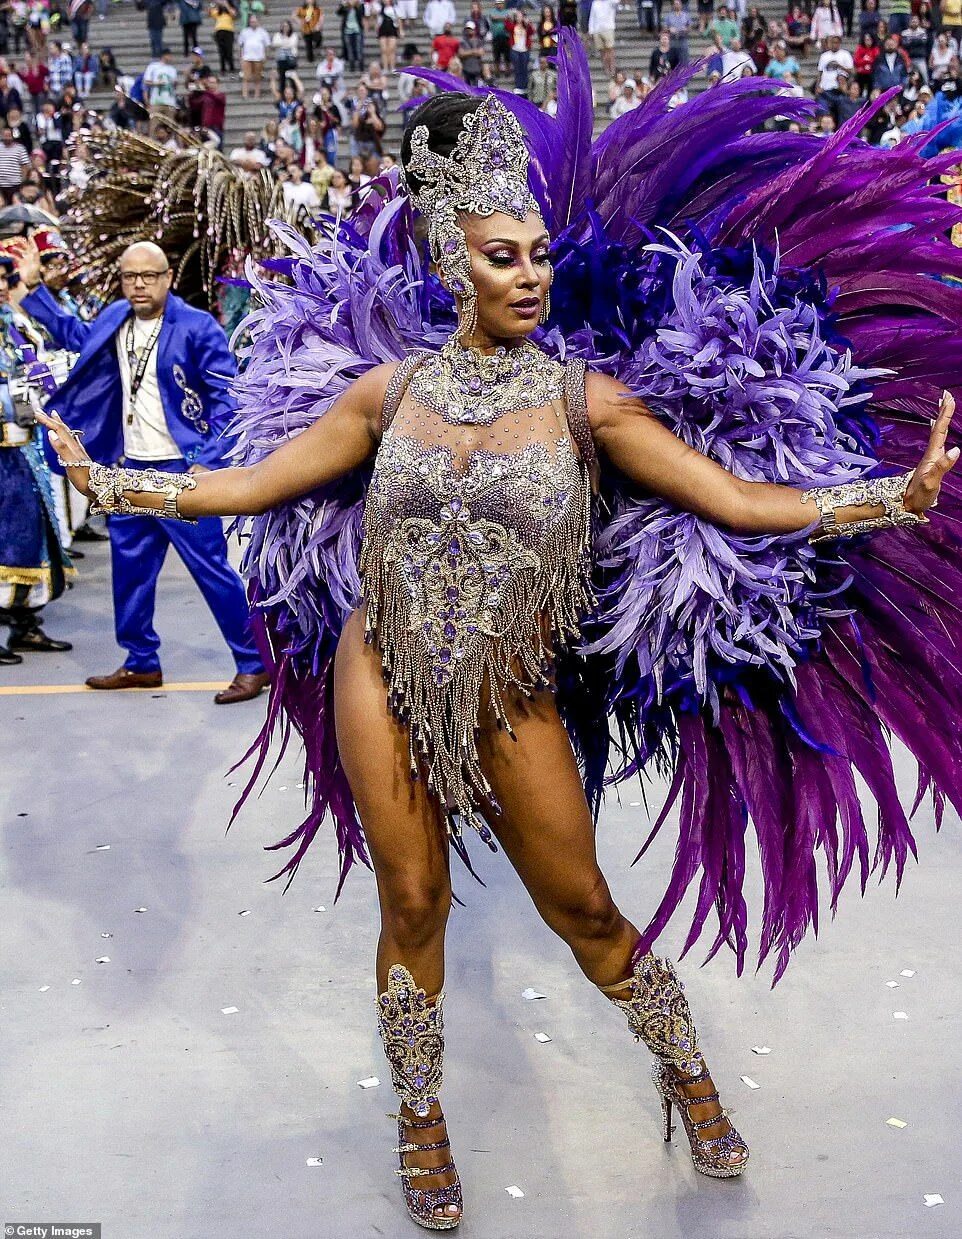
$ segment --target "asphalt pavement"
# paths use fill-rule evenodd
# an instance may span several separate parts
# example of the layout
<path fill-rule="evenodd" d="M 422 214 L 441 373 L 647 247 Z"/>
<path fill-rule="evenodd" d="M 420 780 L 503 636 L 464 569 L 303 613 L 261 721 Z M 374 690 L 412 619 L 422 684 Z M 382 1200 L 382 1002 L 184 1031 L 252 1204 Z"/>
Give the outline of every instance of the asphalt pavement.
<path fill-rule="evenodd" d="M 101 1222 L 103 1239 L 342 1239 L 414 1236 L 393 1169 L 395 1099 L 373 1019 L 376 906 L 371 873 L 355 870 L 335 907 L 336 850 L 332 835 L 318 838 L 287 893 L 270 879 L 288 853 L 263 851 L 301 820 L 301 756 L 289 751 L 263 794 L 226 830 L 243 774 L 229 772 L 261 724 L 266 698 L 226 708 L 213 704 L 213 686 L 229 681 L 233 666 L 202 599 L 173 554 L 161 580 L 157 615 L 166 683 L 163 689 L 109 694 L 75 690 L 86 675 L 116 668 L 105 546 L 87 546 L 78 586 L 48 610 L 48 631 L 75 642 L 69 655 L 28 655 L 21 667 L 0 668 L 0 727 L 5 759 L 0 800 L 0 1210 L 3 1222 Z M 444 1101 L 465 1195 L 464 1239 L 952 1239 L 962 1234 L 962 1143 L 958 1134 L 962 961 L 958 948 L 962 837 L 950 811 L 939 836 L 926 808 L 915 818 L 921 863 L 909 865 L 898 898 L 890 878 L 861 898 L 854 884 L 772 991 L 769 970 L 737 977 L 728 953 L 699 968 L 710 934 L 679 965 L 721 1099 L 752 1148 L 751 1166 L 738 1180 L 715 1181 L 694 1172 L 680 1127 L 672 1146 L 663 1144 L 646 1053 L 540 920 L 503 857 L 474 848 L 486 888 L 459 872 L 449 933 Z M 639 789 L 631 787 L 607 803 L 599 830 L 601 859 L 618 903 L 643 924 L 662 894 L 674 842 L 668 829 L 641 864 L 630 868 L 647 823 Z M 676 958 L 688 924 L 680 915 L 656 946 Z"/>

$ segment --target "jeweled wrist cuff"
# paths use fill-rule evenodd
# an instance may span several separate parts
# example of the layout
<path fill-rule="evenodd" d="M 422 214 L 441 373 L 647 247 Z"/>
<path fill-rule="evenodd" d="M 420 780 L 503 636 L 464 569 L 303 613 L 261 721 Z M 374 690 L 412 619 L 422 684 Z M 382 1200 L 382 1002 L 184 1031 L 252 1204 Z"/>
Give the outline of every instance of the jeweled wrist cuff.
<path fill-rule="evenodd" d="M 904 494 L 914 474 L 910 473 L 870 479 L 861 479 L 847 484 L 809 489 L 802 493 L 802 502 L 814 501 L 820 512 L 820 523 L 809 540 L 813 542 L 836 538 L 849 538 L 859 534 L 882 529 L 928 523 L 926 515 L 908 511 L 904 506 Z M 844 506 L 880 506 L 885 509 L 882 516 L 839 524 L 836 519 L 836 510 Z"/>
<path fill-rule="evenodd" d="M 106 514 L 110 515 L 125 514 L 151 515 L 181 520 L 196 525 L 196 520 L 182 516 L 178 510 L 177 501 L 181 491 L 196 488 L 196 479 L 193 475 L 162 472 L 151 468 L 143 469 L 112 468 L 91 462 L 83 462 L 89 470 L 89 489 L 96 496 L 90 510 L 93 515 Z M 165 498 L 163 508 L 159 509 L 136 506 L 126 499 L 124 492 L 164 494 Z"/>

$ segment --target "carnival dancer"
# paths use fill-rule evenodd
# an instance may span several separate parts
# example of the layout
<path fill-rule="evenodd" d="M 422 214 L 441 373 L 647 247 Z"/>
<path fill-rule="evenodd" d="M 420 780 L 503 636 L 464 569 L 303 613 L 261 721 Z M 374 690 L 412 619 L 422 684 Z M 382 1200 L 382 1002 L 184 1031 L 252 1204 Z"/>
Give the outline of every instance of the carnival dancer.
<path fill-rule="evenodd" d="M 0 252 L 0 504 L 0 623 L 10 627 L 8 645 L 0 644 L 0 664 L 10 665 L 22 662 L 21 652 L 61 652 L 71 650 L 71 643 L 51 638 L 41 626 L 42 607 L 62 594 L 73 565 L 62 544 L 52 488 L 50 470 L 44 458 L 42 442 L 25 390 L 28 355 L 42 353 L 43 343 L 30 321 L 10 304 L 10 283 L 18 281 L 13 258 Z"/>
<path fill-rule="evenodd" d="M 138 468 L 161 468 L 189 478 L 222 466 L 226 445 L 222 435 L 234 408 L 227 388 L 236 368 L 223 331 L 210 314 L 190 307 L 171 291 L 173 274 L 164 252 L 153 243 L 134 243 L 120 258 L 120 278 L 125 297 L 106 307 L 91 324 L 82 322 L 64 309 L 45 286 L 37 247 L 27 240 L 18 249 L 19 268 L 26 292 L 20 304 L 59 344 L 80 354 L 69 375 L 48 405 L 64 412 L 87 436 L 88 450 L 102 461 Z M 233 655 L 237 670 L 231 685 L 214 695 L 220 705 L 257 697 L 268 681 L 250 629 L 248 605 L 242 581 L 229 563 L 222 523 L 213 517 L 188 526 L 164 526 L 145 517 L 121 516 L 109 519 L 116 637 L 128 656 L 117 671 L 87 678 L 89 688 L 108 690 L 161 685 L 160 640 L 153 626 L 156 585 L 169 545 L 173 544 L 202 592 Z"/>
<path fill-rule="evenodd" d="M 293 867 L 329 807 L 346 857 L 369 855 L 376 873 L 382 925 L 377 954 L 377 1021 L 398 1094 L 399 1174 L 409 1214 L 427 1229 L 459 1225 L 463 1200 L 439 1101 L 444 1049 L 442 998 L 445 927 L 452 902 L 448 844 L 466 858 L 464 825 L 507 852 L 544 919 L 570 947 L 584 974 L 626 1015 L 630 1029 L 655 1055 L 653 1075 L 669 1140 L 673 1106 L 680 1111 L 696 1169 L 715 1178 L 738 1175 L 748 1163 L 748 1147 L 722 1111 L 675 967 L 646 948 L 644 936 L 614 903 L 596 857 L 592 811 L 570 737 L 583 734 L 562 721 L 578 688 L 590 742 L 606 747 L 608 691 L 618 686 L 610 662 L 604 679 L 573 649 L 598 606 L 592 579 L 592 493 L 612 471 L 652 502 L 666 502 L 719 541 L 730 535 L 746 557 L 772 536 L 808 562 L 816 547 L 875 529 L 921 531 L 959 452 L 945 445 L 954 403 L 948 393 L 912 468 L 885 477 L 851 444 L 836 458 L 830 435 L 826 483 L 804 487 L 742 476 L 688 444 L 623 383 L 574 355 L 560 362 L 561 337 L 529 339 L 547 317 L 554 268 L 545 207 L 528 186 L 529 154 L 517 116 L 493 95 L 442 93 L 417 108 L 401 148 L 404 197 L 354 219 L 333 250 L 303 251 L 289 269 L 294 285 L 260 290 L 270 304 L 251 319 L 256 343 L 242 381 L 246 404 L 239 451 L 260 454 L 259 462 L 195 476 L 95 464 L 59 417 L 44 419 L 72 481 L 109 513 L 146 511 L 175 522 L 226 513 L 258 514 L 247 564 L 259 588 L 278 587 L 267 601 L 268 631 L 276 656 L 275 705 L 283 704 L 306 739 L 317 798 Z M 411 229 L 410 204 L 424 222 L 443 297 L 427 320 Z M 289 428 L 288 383 L 310 388 L 312 423 L 292 440 L 263 410 L 276 399 Z M 386 350 L 393 327 L 398 354 L 413 330 L 427 345 L 351 376 L 360 340 Z M 796 381 L 794 350 L 807 351 L 807 376 L 819 369 L 811 338 L 792 326 L 790 355 L 780 353 L 782 382 Z M 711 811 L 736 795 L 726 784 L 698 793 Z M 349 234 L 357 246 L 369 227 L 370 248 L 340 267 Z M 307 574 L 311 591 L 296 616 L 284 608 Z M 338 273 L 357 294 L 348 328 Z M 836 398 L 856 380 L 845 368 L 831 371 Z M 628 606 L 644 596 L 631 578 L 619 584 Z M 369 313 L 374 288 L 385 298 L 376 318 Z M 299 349 L 293 372 L 280 338 Z M 331 288 L 328 320 L 316 290 Z M 301 317 L 300 280 L 313 308 Z M 758 309 L 752 341 L 766 337 Z M 255 425 L 274 429 L 252 446 Z M 368 281 L 383 261 L 392 275 Z M 316 625 L 306 644 L 296 624 Z M 663 371 L 663 399 L 676 379 Z M 579 655 L 587 678 L 575 685 Z M 255 423 L 253 383 L 261 385 Z"/>

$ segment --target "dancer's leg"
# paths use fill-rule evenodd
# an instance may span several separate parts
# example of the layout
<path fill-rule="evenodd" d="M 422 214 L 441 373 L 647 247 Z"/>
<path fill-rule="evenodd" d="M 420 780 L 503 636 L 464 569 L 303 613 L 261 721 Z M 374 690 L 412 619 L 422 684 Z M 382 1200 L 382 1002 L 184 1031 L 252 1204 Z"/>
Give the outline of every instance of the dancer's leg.
<path fill-rule="evenodd" d="M 496 727 L 483 730 L 479 744 L 482 767 L 502 808 L 502 816 L 489 815 L 488 821 L 546 923 L 567 943 L 586 976 L 597 985 L 608 987 L 624 981 L 623 987 L 607 994 L 610 999 L 632 998 L 632 956 L 640 934 L 616 907 L 597 861 L 594 832 L 577 764 L 566 732 L 550 695 L 544 692 L 529 702 L 515 701 L 509 716 L 516 740 Z M 717 1100 L 688 1108 L 693 1122 L 716 1120 L 699 1133 L 702 1140 L 725 1136 L 732 1129 Z M 694 1099 L 710 1096 L 714 1088 L 707 1070 L 703 1079 L 680 1085 L 685 1096 Z M 676 1080 L 687 1081 L 687 1074 L 671 1068 Z M 743 1159 L 741 1155 L 731 1154 L 732 1165 Z"/>
<path fill-rule="evenodd" d="M 372 646 L 364 644 L 362 612 L 356 612 L 344 627 L 335 662 L 335 719 L 339 752 L 364 829 L 365 838 L 375 871 L 381 918 L 376 967 L 379 994 L 387 991 L 390 966 L 401 963 L 430 1000 L 442 989 L 444 977 L 444 935 L 451 904 L 448 844 L 441 817 L 423 782 L 412 783 L 408 771 L 407 737 L 388 711 L 379 657 Z M 434 1103 L 425 1118 L 436 1120 L 429 1126 L 404 1128 L 403 1141 L 422 1145 L 447 1139 L 441 1107 Z M 450 1160 L 449 1148 L 406 1154 L 407 1165 L 426 1169 L 442 1166 Z M 413 1188 L 429 1190 L 449 1187 L 457 1181 L 453 1171 L 418 1177 L 412 1181 Z M 439 1218 L 457 1218 L 461 1209 L 448 1203 L 433 1210 Z M 408 1122 L 423 1121 L 405 1102 L 399 1112 Z"/>

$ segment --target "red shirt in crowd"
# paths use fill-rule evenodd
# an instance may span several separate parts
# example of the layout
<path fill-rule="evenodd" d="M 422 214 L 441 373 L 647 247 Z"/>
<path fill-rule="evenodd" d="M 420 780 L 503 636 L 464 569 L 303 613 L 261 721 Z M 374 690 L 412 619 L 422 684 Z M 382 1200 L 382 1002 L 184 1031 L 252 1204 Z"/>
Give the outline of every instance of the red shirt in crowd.
<path fill-rule="evenodd" d="M 201 127 L 223 132 L 225 125 L 226 103 L 226 94 L 221 91 L 213 91 L 208 89 L 198 92 L 198 107 L 199 123 Z"/>
<path fill-rule="evenodd" d="M 451 59 L 458 54 L 460 46 L 460 40 L 452 35 L 441 34 L 435 37 L 432 42 L 432 47 L 437 56 L 437 67 L 443 70 L 447 70 Z"/>
<path fill-rule="evenodd" d="M 867 75 L 871 74 L 874 64 L 880 53 L 879 46 L 867 47 L 860 44 L 853 50 L 853 63 L 856 74 Z"/>
<path fill-rule="evenodd" d="M 516 28 L 523 28 L 524 34 L 525 48 L 530 50 L 533 40 L 535 32 L 533 25 L 525 19 L 517 23 L 512 19 L 508 19 L 505 23 L 505 30 L 510 42 L 512 50 L 516 48 L 515 37 Z"/>
<path fill-rule="evenodd" d="M 30 69 L 25 68 L 20 71 L 20 75 L 27 89 L 31 96 L 38 96 L 46 91 L 49 78 L 49 72 L 46 64 L 42 63 Z"/>

